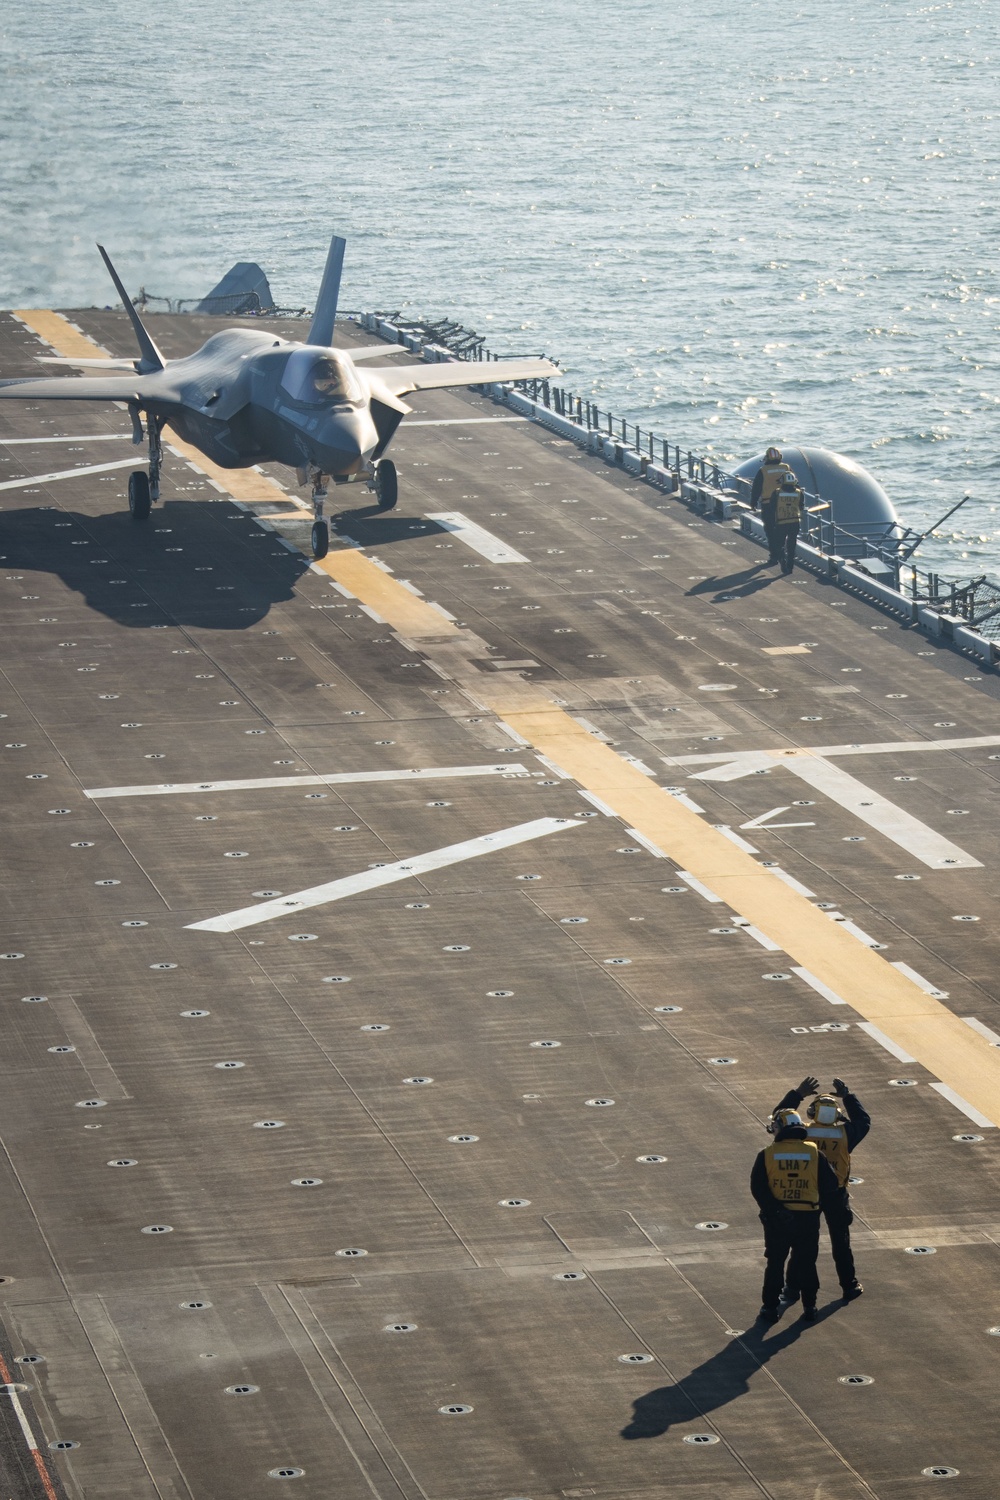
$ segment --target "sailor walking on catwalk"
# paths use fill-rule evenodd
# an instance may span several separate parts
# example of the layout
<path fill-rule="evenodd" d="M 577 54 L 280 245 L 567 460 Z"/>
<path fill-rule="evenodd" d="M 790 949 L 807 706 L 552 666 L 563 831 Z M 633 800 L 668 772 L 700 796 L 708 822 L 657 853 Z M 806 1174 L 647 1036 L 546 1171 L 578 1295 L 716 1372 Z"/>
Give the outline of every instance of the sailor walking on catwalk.
<path fill-rule="evenodd" d="M 751 507 L 755 512 L 759 508 L 769 548 L 769 564 L 779 562 L 778 550 L 779 540 L 776 528 L 776 512 L 778 492 L 786 476 L 795 479 L 790 466 L 783 461 L 781 450 L 771 445 L 766 451 L 763 464 L 754 477 L 751 492 Z"/>

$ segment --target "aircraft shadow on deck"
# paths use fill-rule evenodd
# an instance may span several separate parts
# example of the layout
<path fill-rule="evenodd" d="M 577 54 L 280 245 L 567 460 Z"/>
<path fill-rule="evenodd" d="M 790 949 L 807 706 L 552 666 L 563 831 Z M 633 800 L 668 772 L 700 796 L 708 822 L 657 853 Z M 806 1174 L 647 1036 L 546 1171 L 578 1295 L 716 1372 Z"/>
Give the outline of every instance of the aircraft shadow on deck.
<path fill-rule="evenodd" d="M 277 538 L 258 530 L 259 540 L 230 552 L 215 525 L 209 530 L 196 502 L 174 501 L 159 507 L 149 523 L 138 524 L 123 512 L 97 516 L 38 507 L 0 513 L 0 576 L 23 571 L 26 594 L 34 577 L 48 572 L 59 578 L 91 611 L 127 628 L 142 629 L 168 624 L 216 630 L 244 630 L 265 619 L 273 606 L 293 598 L 297 582 L 309 568 L 309 558 L 277 547 Z M 58 614 L 59 604 L 40 597 L 37 611 Z M 167 545 L 182 548 L 183 568 L 176 555 L 164 555 Z M 116 584 L 109 581 L 121 574 L 128 581 Z M 256 559 L 250 548 L 263 549 Z M 72 523 L 54 531 L 55 523 Z M 224 527 L 237 523 L 223 518 Z M 195 572 L 200 565 L 212 571 Z"/>
<path fill-rule="evenodd" d="M 837 1310 L 833 1303 L 819 1311 L 816 1321 L 810 1324 L 798 1317 L 779 1331 L 759 1322 L 742 1335 L 730 1339 L 723 1348 L 674 1384 L 656 1388 L 634 1401 L 632 1419 L 619 1435 L 626 1440 L 646 1439 L 661 1436 L 677 1424 L 685 1424 L 711 1413 L 748 1394 L 752 1377 L 777 1354 L 814 1329 Z"/>
<path fill-rule="evenodd" d="M 343 511 L 330 516 L 331 529 L 336 536 L 348 536 L 363 546 L 370 547 L 410 542 L 421 538 L 450 535 L 447 529 L 436 522 L 419 517 L 381 511 L 376 504 Z"/>

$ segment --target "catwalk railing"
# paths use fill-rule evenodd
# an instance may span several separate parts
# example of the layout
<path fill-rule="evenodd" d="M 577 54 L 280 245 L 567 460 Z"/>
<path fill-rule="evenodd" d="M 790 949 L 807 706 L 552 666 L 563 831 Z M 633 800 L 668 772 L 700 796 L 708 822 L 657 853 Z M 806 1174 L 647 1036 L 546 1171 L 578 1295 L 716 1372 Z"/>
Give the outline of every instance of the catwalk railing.
<path fill-rule="evenodd" d="M 953 579 L 909 560 L 919 538 L 916 532 L 899 524 L 855 524 L 850 529 L 822 516 L 825 503 L 820 495 L 805 492 L 805 513 L 799 535 L 827 557 L 849 559 L 857 568 L 915 603 L 963 621 L 989 639 L 1000 641 L 1000 584 L 985 574 L 973 578 Z M 520 382 L 515 386 L 532 400 L 579 429 L 581 435 L 596 434 L 643 462 L 671 475 L 676 489 L 686 481 L 708 487 L 744 506 L 750 503 L 751 481 L 729 471 L 714 458 L 697 453 L 648 428 L 599 407 L 590 397 L 547 380 Z M 450 320 L 428 322 L 398 313 L 373 315 L 430 352 L 445 351 L 460 359 L 489 363 L 519 355 L 499 355 L 488 349 L 483 337 Z M 484 384 L 489 383 L 488 371 L 484 371 Z"/>

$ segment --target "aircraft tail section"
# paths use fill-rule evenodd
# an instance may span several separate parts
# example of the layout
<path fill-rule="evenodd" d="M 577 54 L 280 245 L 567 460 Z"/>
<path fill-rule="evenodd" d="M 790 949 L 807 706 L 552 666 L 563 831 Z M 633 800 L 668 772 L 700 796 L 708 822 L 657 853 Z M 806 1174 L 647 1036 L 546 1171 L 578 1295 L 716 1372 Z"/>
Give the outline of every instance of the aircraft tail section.
<path fill-rule="evenodd" d="M 140 350 L 139 372 L 146 373 L 164 369 L 166 362 L 143 324 L 139 315 L 123 285 L 104 247 L 98 244 L 99 251 L 132 324 Z"/>
<path fill-rule="evenodd" d="M 332 346 L 334 329 L 346 243 L 345 239 L 334 235 L 331 241 L 325 268 L 307 340 L 308 345 L 328 347 Z"/>

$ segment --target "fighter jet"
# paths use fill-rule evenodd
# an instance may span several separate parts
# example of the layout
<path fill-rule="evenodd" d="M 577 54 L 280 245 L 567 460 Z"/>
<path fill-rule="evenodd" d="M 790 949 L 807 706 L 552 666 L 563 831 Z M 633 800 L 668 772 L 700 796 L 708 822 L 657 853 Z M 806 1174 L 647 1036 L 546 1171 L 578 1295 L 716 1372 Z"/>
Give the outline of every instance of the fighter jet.
<path fill-rule="evenodd" d="M 546 359 L 529 358 L 490 362 L 487 371 L 472 363 L 415 364 L 362 370 L 358 364 L 400 348 L 384 344 L 349 351 L 332 347 L 346 240 L 333 236 L 313 317 L 304 343 L 282 339 L 264 331 L 240 327 L 214 333 L 194 355 L 167 361 L 151 338 L 103 246 L 97 246 L 135 331 L 140 353 L 139 359 L 57 360 L 81 368 L 128 370 L 131 374 L 0 380 L 0 398 L 115 401 L 126 404 L 132 418 L 134 443 L 142 443 L 144 419 L 149 471 L 132 471 L 128 485 L 129 510 L 136 522 L 146 520 L 159 494 L 163 429 L 166 425 L 222 468 L 237 469 L 274 461 L 295 468 L 300 486 L 312 482 L 312 550 L 317 559 L 329 550 L 329 526 L 323 514 L 329 478 L 337 485 L 361 481 L 374 491 L 379 509 L 392 510 L 398 493 L 396 465 L 384 455 L 403 417 L 412 410 L 400 397 L 417 390 L 478 385 L 543 378 L 560 372 Z"/>

